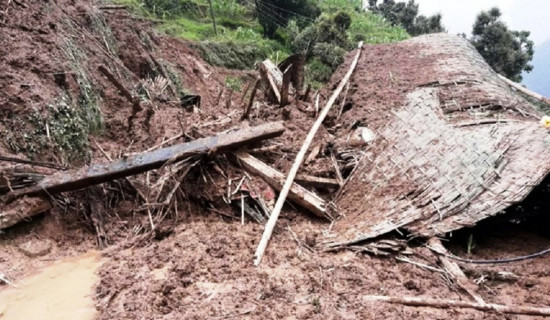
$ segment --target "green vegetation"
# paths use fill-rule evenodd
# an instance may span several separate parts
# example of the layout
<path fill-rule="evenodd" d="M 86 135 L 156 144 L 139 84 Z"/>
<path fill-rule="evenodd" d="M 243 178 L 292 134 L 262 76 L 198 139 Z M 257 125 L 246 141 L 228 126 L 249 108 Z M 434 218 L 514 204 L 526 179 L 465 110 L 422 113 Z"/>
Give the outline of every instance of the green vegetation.
<path fill-rule="evenodd" d="M 423 15 L 418 15 L 419 11 L 419 5 L 413 0 L 408 0 L 408 2 L 397 2 L 393 0 L 383 0 L 380 4 L 378 0 L 369 0 L 369 9 L 373 12 L 381 15 L 382 16 L 393 25 L 400 25 L 411 35 L 415 36 L 425 34 L 440 32 L 445 32 L 441 22 L 442 17 L 441 14 L 437 14 L 427 17 Z"/>
<path fill-rule="evenodd" d="M 228 76 L 227 78 L 226 76 L 225 82 L 227 87 L 234 91 L 240 92 L 241 90 L 242 83 L 242 79 L 237 77 Z"/>
<path fill-rule="evenodd" d="M 522 78 L 522 71 L 530 72 L 533 68 L 529 63 L 533 58 L 534 53 L 533 42 L 529 39 L 530 31 L 517 31 L 509 30 L 506 24 L 500 20 L 501 14 L 500 10 L 496 7 L 486 11 L 482 11 L 477 17 L 472 32 L 473 36 L 470 40 L 491 67 L 497 72 L 516 82 L 521 82 Z"/>
<path fill-rule="evenodd" d="M 252 69 L 256 63 L 268 58 L 278 63 L 292 53 L 305 52 L 308 56 L 308 79 L 317 86 L 326 81 L 342 61 L 345 52 L 354 48 L 359 40 L 369 44 L 375 44 L 399 41 L 409 37 L 405 30 L 399 26 L 393 26 L 381 17 L 372 13 L 361 11 L 361 0 L 327 0 L 323 1 L 307 0 L 212 0 L 214 13 L 217 24 L 217 35 L 214 30 L 207 0 L 113 0 L 118 3 L 127 5 L 136 13 L 157 21 L 160 32 L 192 41 L 205 60 L 214 65 L 237 69 Z"/>
<path fill-rule="evenodd" d="M 14 117 L 6 120 L 6 123 L 13 129 L 2 133 L 5 137 L 5 142 L 14 153 L 24 152 L 31 160 L 42 153 L 44 149 L 51 148 L 55 149 L 59 154 L 71 161 L 81 161 L 88 158 L 88 143 L 89 127 L 79 108 L 73 106 L 71 99 L 68 95 L 64 95 L 46 107 L 46 117 L 36 110 L 25 117 Z M 33 129 L 29 129 L 28 125 L 31 125 Z"/>

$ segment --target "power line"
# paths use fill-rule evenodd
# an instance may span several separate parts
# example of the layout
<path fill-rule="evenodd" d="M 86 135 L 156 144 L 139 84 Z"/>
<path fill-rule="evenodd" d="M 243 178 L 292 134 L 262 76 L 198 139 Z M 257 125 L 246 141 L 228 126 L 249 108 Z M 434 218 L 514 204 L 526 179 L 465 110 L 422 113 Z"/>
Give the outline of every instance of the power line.
<path fill-rule="evenodd" d="M 258 12 L 263 15 L 267 18 L 272 22 L 281 27 L 285 27 L 286 25 L 286 21 L 282 20 L 283 19 L 277 17 L 271 12 L 265 9 L 258 7 L 257 8 Z"/>
<path fill-rule="evenodd" d="M 268 2 L 260 1 L 259 3 L 262 5 L 271 7 L 272 9 L 270 10 L 277 9 L 289 13 L 295 16 L 298 16 L 310 21 L 311 22 L 315 22 L 315 19 L 310 18 L 310 17 L 300 14 L 294 11 L 283 8 Z"/>
<path fill-rule="evenodd" d="M 257 9 L 261 8 L 265 11 L 269 11 L 272 15 L 276 15 L 280 17 L 279 21 L 280 20 L 282 19 L 285 23 L 286 25 L 287 18 L 285 17 L 280 13 L 274 10 L 279 10 L 284 11 L 294 16 L 295 17 L 300 17 L 309 21 L 310 22 L 315 22 L 315 19 L 313 19 L 307 16 L 298 13 L 278 6 L 273 4 L 261 1 L 256 1 L 256 3 L 252 2 L 252 0 L 247 0 L 249 4 L 253 4 L 255 5 Z"/>

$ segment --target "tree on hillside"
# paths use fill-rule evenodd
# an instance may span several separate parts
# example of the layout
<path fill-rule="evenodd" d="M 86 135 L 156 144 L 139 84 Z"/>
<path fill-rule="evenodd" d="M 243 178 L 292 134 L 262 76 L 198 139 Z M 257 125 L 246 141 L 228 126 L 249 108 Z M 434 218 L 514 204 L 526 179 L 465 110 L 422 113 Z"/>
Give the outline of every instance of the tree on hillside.
<path fill-rule="evenodd" d="M 347 51 L 353 47 L 347 32 L 351 24 L 352 20 L 351 16 L 345 12 L 339 11 L 332 15 L 324 14 L 319 17 L 314 24 L 312 24 L 301 30 L 293 21 L 289 25 L 289 30 L 291 38 L 290 47 L 293 52 L 305 54 L 307 61 L 315 67 L 311 71 L 312 77 L 318 81 L 327 81 L 331 75 L 344 60 L 344 56 Z"/>
<path fill-rule="evenodd" d="M 519 83 L 522 79 L 521 75 L 523 71 L 529 72 L 534 68 L 529 63 L 534 57 L 533 41 L 529 40 L 530 32 L 526 31 L 517 31 L 509 30 L 506 24 L 500 20 L 501 14 L 500 10 L 496 7 L 487 11 L 483 11 L 478 15 L 473 27 L 471 42 L 488 63 L 497 72 Z"/>
<path fill-rule="evenodd" d="M 422 34 L 441 32 L 445 31 L 441 22 L 441 15 L 437 14 L 429 17 L 422 15 L 418 15 L 419 7 L 414 0 L 410 0 L 407 2 L 397 2 L 393 0 L 384 0 L 378 5 L 379 0 L 369 0 L 369 9 L 373 12 L 381 15 L 393 25 L 400 25 L 410 34 L 414 36 Z"/>
<path fill-rule="evenodd" d="M 304 26 L 320 15 L 320 10 L 313 1 L 309 0 L 255 0 L 257 14 L 259 22 L 262 25 L 265 37 L 273 38 L 277 29 L 280 27 L 285 27 L 291 19 L 296 21 Z"/>

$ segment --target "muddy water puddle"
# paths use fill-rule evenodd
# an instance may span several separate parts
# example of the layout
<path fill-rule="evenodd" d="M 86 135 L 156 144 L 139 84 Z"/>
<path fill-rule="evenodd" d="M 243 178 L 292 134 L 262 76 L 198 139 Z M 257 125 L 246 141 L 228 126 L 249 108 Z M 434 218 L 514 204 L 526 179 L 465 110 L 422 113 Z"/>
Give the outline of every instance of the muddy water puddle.
<path fill-rule="evenodd" d="M 0 320 L 27 320 L 31 319 L 52 320 L 64 319 L 81 320 L 93 319 L 96 313 L 93 296 L 95 286 L 98 282 L 99 278 L 96 272 L 102 262 L 98 252 L 90 252 L 80 256 L 61 260 L 45 268 L 38 273 L 34 275 L 16 282 L 17 287 L 8 288 L 0 291 Z"/>

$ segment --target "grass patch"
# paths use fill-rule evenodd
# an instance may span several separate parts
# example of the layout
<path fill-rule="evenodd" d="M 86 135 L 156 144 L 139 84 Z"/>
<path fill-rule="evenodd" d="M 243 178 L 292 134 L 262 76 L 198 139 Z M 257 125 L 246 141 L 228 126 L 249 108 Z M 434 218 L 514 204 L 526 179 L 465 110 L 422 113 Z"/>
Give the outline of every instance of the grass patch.
<path fill-rule="evenodd" d="M 263 30 L 256 18 L 254 2 L 246 2 L 234 0 L 212 0 L 213 8 L 217 21 L 217 35 L 214 31 L 207 2 L 196 0 L 113 0 L 119 4 L 124 4 L 142 16 L 154 19 L 159 22 L 158 29 L 162 33 L 196 42 L 195 46 L 206 61 L 213 65 L 236 69 L 252 69 L 257 62 L 268 58 L 278 63 L 292 53 L 288 43 L 292 40 L 289 30 L 281 28 L 277 31 L 275 39 L 267 39 L 263 37 Z M 348 13 L 353 18 L 347 34 L 352 44 L 362 40 L 367 44 L 375 44 L 399 41 L 409 37 L 403 28 L 392 26 L 381 17 L 372 13 L 361 11 L 361 0 L 325 0 L 316 2 L 323 12 L 331 14 L 339 11 Z M 309 63 L 309 68 L 316 75 L 308 77 L 314 81 L 321 83 L 329 78 L 327 68 L 322 67 L 318 60 L 312 59 Z"/>

